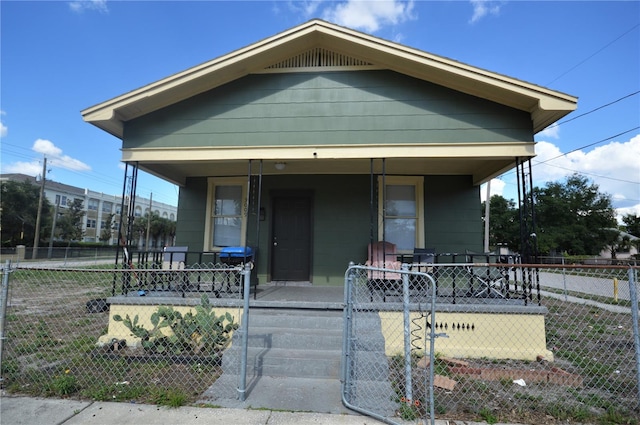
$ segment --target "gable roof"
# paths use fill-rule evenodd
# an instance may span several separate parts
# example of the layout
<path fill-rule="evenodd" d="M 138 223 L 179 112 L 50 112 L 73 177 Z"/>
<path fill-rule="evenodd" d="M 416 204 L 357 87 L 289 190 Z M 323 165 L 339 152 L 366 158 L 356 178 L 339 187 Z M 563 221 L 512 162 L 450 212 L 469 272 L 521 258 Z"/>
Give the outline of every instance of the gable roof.
<path fill-rule="evenodd" d="M 81 112 L 84 120 L 121 139 L 123 135 L 123 123 L 212 89 L 249 74 L 263 72 L 284 72 L 288 66 L 293 68 L 302 61 L 307 68 L 314 64 L 308 61 L 308 52 L 326 52 L 335 55 L 322 69 L 338 64 L 359 69 L 387 69 L 531 113 L 534 133 L 539 132 L 575 109 L 577 101 L 575 97 L 539 86 L 375 37 L 320 20 L 311 20 L 301 25 L 209 61 L 88 108 Z"/>

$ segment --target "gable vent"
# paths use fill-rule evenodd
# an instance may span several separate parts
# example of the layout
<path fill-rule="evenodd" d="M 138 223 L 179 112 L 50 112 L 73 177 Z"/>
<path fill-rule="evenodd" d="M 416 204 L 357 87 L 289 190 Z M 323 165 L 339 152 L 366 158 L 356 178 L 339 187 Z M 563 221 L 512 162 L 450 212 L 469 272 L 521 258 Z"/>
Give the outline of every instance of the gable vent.
<path fill-rule="evenodd" d="M 372 64 L 368 62 L 328 50 L 321 48 L 315 48 L 293 57 L 292 57 L 266 68 L 269 69 L 302 68 L 333 67 L 352 67 L 371 66 Z"/>

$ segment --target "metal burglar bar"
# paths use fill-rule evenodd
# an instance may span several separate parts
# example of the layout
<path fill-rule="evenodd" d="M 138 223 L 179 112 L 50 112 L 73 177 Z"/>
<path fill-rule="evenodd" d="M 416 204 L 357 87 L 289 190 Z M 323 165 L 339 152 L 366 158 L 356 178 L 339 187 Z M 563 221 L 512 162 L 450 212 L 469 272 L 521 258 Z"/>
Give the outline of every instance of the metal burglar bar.
<path fill-rule="evenodd" d="M 432 424 L 435 419 L 433 392 L 434 357 L 433 344 L 436 336 L 434 327 L 430 325 L 435 319 L 435 282 L 427 273 L 411 272 L 405 264 L 401 270 L 350 265 L 345 276 L 345 315 L 342 374 L 342 398 L 345 406 L 388 423 L 393 424 L 429 416 Z M 396 294 L 388 296 L 386 302 L 372 301 L 372 292 L 375 281 L 391 278 L 386 285 L 396 285 Z"/>

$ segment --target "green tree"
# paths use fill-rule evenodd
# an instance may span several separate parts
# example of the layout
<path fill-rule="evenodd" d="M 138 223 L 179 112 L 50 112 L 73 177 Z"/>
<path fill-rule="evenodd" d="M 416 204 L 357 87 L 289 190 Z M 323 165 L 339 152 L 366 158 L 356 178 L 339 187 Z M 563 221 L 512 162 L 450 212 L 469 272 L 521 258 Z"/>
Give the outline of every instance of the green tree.
<path fill-rule="evenodd" d="M 626 232 L 636 237 L 640 238 L 640 216 L 633 214 L 625 214 L 622 218 Z M 640 253 L 640 239 L 636 239 L 633 241 L 629 240 L 629 245 L 634 246 Z"/>
<path fill-rule="evenodd" d="M 105 226 L 101 229 L 99 240 L 104 243 L 108 243 L 111 239 L 114 228 L 114 220 L 115 214 L 111 213 L 105 222 Z"/>
<path fill-rule="evenodd" d="M 625 214 L 622 218 L 626 232 L 636 237 L 640 237 L 640 216 L 636 215 L 629 214 Z"/>
<path fill-rule="evenodd" d="M 82 239 L 84 233 L 83 228 L 83 218 L 85 214 L 83 204 L 83 200 L 75 198 L 73 201 L 63 213 L 59 220 L 60 237 L 69 244 L 73 241 L 78 241 Z"/>
<path fill-rule="evenodd" d="M 1 199 L 0 203 L 1 207 L 0 227 L 1 229 L 2 245 L 7 246 L 14 246 L 20 244 L 32 244 L 35 236 L 35 228 L 39 199 L 39 187 L 28 180 L 20 182 L 12 181 L 3 181 L 0 186 Z M 40 235 L 44 236 L 49 235 L 51 226 L 51 217 L 52 205 L 46 198 L 43 201 L 41 220 L 41 228 Z"/>
<path fill-rule="evenodd" d="M 147 228 L 149 229 L 150 241 L 150 249 L 154 246 L 158 247 L 159 244 L 164 244 L 175 235 L 175 222 L 161 217 L 155 213 L 146 213 L 144 216 L 136 218 L 133 225 L 133 231 L 140 238 L 146 241 L 147 232 Z"/>
<path fill-rule="evenodd" d="M 615 213 L 610 196 L 600 192 L 598 186 L 589 182 L 587 178 L 578 174 L 572 174 L 563 183 L 557 182 L 550 182 L 543 188 L 534 188 L 534 196 L 536 200 L 537 232 L 540 253 L 565 252 L 571 255 L 596 255 L 610 243 L 611 233 L 608 229 L 616 227 Z"/>
<path fill-rule="evenodd" d="M 500 244 L 505 244 L 512 250 L 518 251 L 520 245 L 519 216 L 516 204 L 513 200 L 509 200 L 499 195 L 494 195 L 490 198 L 489 237 L 489 245 L 494 249 Z M 486 218 L 484 216 L 485 206 L 485 202 L 482 202 L 483 222 Z"/>

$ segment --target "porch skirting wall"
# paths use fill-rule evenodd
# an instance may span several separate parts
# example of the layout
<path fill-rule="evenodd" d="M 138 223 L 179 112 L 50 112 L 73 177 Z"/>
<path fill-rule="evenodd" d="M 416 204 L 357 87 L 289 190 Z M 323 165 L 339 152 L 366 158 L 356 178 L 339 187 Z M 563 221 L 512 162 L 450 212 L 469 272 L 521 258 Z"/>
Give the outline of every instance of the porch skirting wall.
<path fill-rule="evenodd" d="M 436 338 L 435 345 L 436 352 L 447 357 L 462 358 L 514 359 L 534 361 L 540 356 L 552 362 L 554 354 L 546 349 L 545 323 L 546 307 L 517 305 L 439 304 L 436 308 L 436 333 L 448 336 Z M 114 315 L 138 317 L 138 323 L 148 329 L 152 328 L 150 318 L 159 306 L 172 306 L 175 310 L 184 314 L 200 303 L 198 298 L 165 297 L 118 297 L 109 298 L 110 307 L 108 333 L 99 338 L 98 345 L 109 344 L 113 339 L 126 340 L 128 346 L 138 346 L 140 342 L 122 323 L 112 319 Z M 385 353 L 390 357 L 403 352 L 402 332 L 397 331 L 403 328 L 402 303 L 371 303 L 371 310 L 378 312 L 385 341 Z M 324 309 L 339 310 L 343 306 L 338 302 L 333 303 L 306 301 L 252 300 L 252 306 L 264 309 Z M 412 336 L 424 338 L 427 320 L 431 324 L 431 319 L 416 310 L 430 311 L 429 305 L 412 306 L 411 321 Z M 236 323 L 240 323 L 243 311 L 239 300 L 219 299 L 214 311 L 218 316 L 230 312 Z"/>
<path fill-rule="evenodd" d="M 438 337 L 435 341 L 435 352 L 444 356 L 454 358 L 477 358 L 535 360 L 540 356 L 549 361 L 553 361 L 553 353 L 546 348 L 545 323 L 546 308 L 530 306 L 516 309 L 511 306 L 438 305 L 435 318 L 436 334 L 445 334 L 447 337 Z M 402 334 L 396 331 L 403 326 L 403 311 L 379 311 L 385 343 L 386 355 L 391 356 L 403 353 L 403 346 Z M 412 335 L 423 338 L 429 331 L 425 322 L 433 323 L 431 319 L 417 312 L 412 312 L 410 316 L 410 326 Z M 423 345 L 424 341 L 420 340 L 418 344 Z"/>
<path fill-rule="evenodd" d="M 199 300 L 192 299 L 194 307 L 184 305 L 179 305 L 174 297 L 172 302 L 164 303 L 160 303 L 155 298 L 156 304 L 148 303 L 142 304 L 138 303 L 122 304 L 114 303 L 112 297 L 109 314 L 109 321 L 107 334 L 100 336 L 98 342 L 99 346 L 110 344 L 114 339 L 119 340 L 126 340 L 127 347 L 136 347 L 140 346 L 140 338 L 133 336 L 130 330 L 120 322 L 113 320 L 114 315 L 119 315 L 124 319 L 127 315 L 133 320 L 134 316 L 138 316 L 138 324 L 148 330 L 153 328 L 151 321 L 151 315 L 156 312 L 159 306 L 169 306 L 184 316 L 186 313 L 191 312 L 195 313 L 194 306 L 199 304 Z M 234 307 L 214 307 L 215 315 L 220 316 L 229 313 L 233 318 L 235 323 L 240 323 L 242 310 Z M 163 329 L 170 332 L 168 327 Z"/>

